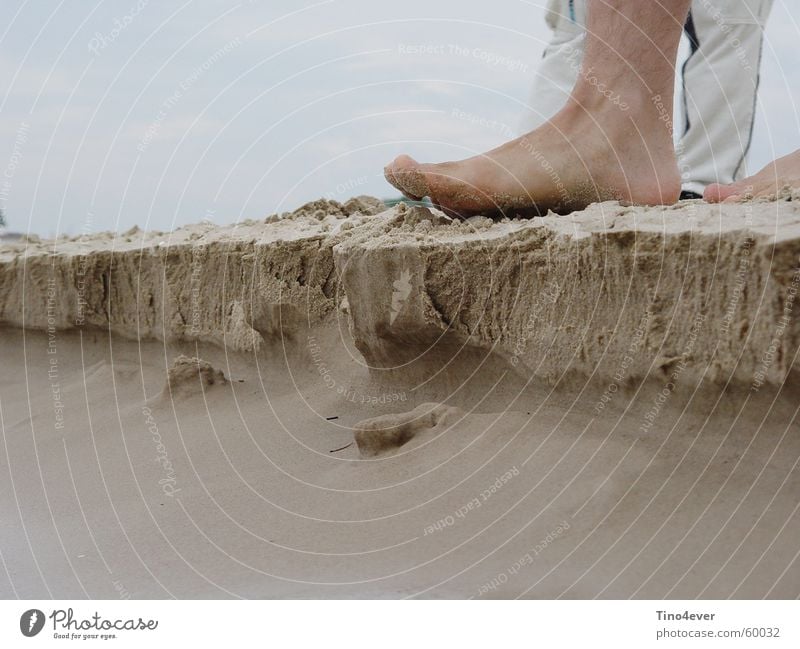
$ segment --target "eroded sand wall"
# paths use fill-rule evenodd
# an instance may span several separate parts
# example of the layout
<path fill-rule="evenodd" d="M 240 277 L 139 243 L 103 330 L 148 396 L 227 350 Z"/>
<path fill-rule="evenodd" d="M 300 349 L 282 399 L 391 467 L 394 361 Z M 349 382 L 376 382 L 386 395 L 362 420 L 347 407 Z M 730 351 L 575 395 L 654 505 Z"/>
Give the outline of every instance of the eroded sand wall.
<path fill-rule="evenodd" d="M 0 322 L 33 329 L 99 327 L 130 338 L 210 341 L 240 351 L 256 351 L 272 339 L 291 339 L 299 329 L 325 323 L 338 310 L 348 319 L 354 342 L 370 366 L 425 374 L 460 353 L 493 355 L 524 376 L 554 382 L 570 373 L 620 385 L 647 376 L 670 380 L 679 377 L 749 384 L 783 384 L 795 361 L 800 341 L 800 212 L 793 201 L 717 206 L 691 203 L 675 208 L 626 208 L 609 202 L 569 216 L 495 223 L 483 218 L 460 224 L 421 208 L 398 207 L 374 216 L 376 202 L 364 199 L 357 210 L 322 200 L 283 218 L 219 228 L 207 225 L 191 226 L 168 235 L 135 233 L 42 243 L 6 245 L 0 253 Z"/>
<path fill-rule="evenodd" d="M 459 344 L 492 349 L 527 374 L 554 381 L 569 372 L 623 382 L 644 376 L 705 375 L 706 380 L 783 383 L 796 356 L 800 334 L 798 239 L 794 236 L 775 237 L 764 227 L 748 227 L 731 217 L 723 228 L 712 220 L 710 207 L 703 207 L 709 222 L 698 226 L 689 210 L 629 210 L 605 206 L 595 206 L 569 220 L 550 217 L 522 225 L 494 226 L 466 237 L 432 230 L 429 238 L 418 242 L 407 236 L 354 237 L 334 248 L 345 293 L 361 296 L 350 303 L 354 338 L 369 363 L 379 366 L 409 362 L 425 353 L 435 341 L 447 341 L 448 353 Z M 399 312 L 393 304 L 406 282 L 410 288 Z M 781 231 L 788 234 L 792 227 L 787 223 Z"/>

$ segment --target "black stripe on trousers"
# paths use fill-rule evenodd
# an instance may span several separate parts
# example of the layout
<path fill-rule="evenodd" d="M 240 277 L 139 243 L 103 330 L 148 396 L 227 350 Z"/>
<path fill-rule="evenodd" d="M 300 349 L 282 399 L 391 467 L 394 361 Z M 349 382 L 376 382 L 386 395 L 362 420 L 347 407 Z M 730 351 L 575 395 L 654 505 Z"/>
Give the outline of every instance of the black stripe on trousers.
<path fill-rule="evenodd" d="M 685 73 L 692 56 L 699 50 L 700 46 L 698 37 L 691 10 L 690 10 L 684 27 L 684 31 L 689 39 L 690 47 L 690 53 L 682 67 L 681 73 L 681 77 L 683 96 L 683 105 L 686 122 L 683 135 L 687 133 L 690 127 L 690 121 L 688 109 L 688 103 L 685 80 Z"/>

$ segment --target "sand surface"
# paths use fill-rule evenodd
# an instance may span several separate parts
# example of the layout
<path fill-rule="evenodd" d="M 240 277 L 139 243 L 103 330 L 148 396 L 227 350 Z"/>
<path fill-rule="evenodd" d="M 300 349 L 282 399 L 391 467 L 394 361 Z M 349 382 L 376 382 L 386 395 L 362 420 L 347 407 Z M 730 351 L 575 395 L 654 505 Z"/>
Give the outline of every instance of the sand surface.
<path fill-rule="evenodd" d="M 498 222 L 478 218 L 462 224 L 420 207 L 385 210 L 366 196 L 342 205 L 321 200 L 296 212 L 226 227 L 198 224 L 170 233 L 133 232 L 40 242 L 22 240 L 0 246 L 0 426 L 4 435 L 0 459 L 0 596 L 32 598 L 407 597 L 450 598 L 709 598 L 800 597 L 800 386 L 797 373 L 800 337 L 800 209 L 796 200 L 715 206 L 690 201 L 675 208 L 632 208 L 605 202 L 569 216 Z"/>

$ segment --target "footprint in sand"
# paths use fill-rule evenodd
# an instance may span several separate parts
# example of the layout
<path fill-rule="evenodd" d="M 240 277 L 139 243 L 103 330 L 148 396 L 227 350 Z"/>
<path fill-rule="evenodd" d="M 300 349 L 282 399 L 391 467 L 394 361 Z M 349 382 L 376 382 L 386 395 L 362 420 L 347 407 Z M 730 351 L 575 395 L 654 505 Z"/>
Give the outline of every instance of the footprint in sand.
<path fill-rule="evenodd" d="M 223 372 L 214 368 L 211 364 L 199 358 L 180 355 L 173 362 L 167 373 L 167 380 L 158 398 L 162 401 L 168 401 L 198 393 L 204 392 L 207 388 L 216 384 L 225 384 L 227 381 Z"/>
<path fill-rule="evenodd" d="M 422 434 L 443 431 L 459 415 L 460 409 L 437 403 L 424 403 L 410 412 L 385 415 L 361 421 L 355 425 L 355 441 L 362 457 L 374 457 L 389 453 L 401 447 Z"/>

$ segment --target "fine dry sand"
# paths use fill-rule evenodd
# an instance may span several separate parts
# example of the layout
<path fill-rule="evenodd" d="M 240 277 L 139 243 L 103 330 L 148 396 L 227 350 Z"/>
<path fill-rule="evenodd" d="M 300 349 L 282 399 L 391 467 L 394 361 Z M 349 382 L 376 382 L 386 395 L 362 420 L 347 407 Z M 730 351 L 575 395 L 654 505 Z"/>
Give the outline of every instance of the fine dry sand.
<path fill-rule="evenodd" d="M 566 217 L 552 215 L 527 221 L 452 221 L 436 211 L 402 205 L 387 211 L 373 198 L 314 202 L 293 213 L 226 227 L 199 224 L 168 233 L 103 234 L 52 241 L 21 240 L 0 245 L 0 429 L 0 596 L 30 598 L 408 598 L 754 598 L 800 597 L 800 380 L 800 202 L 789 194 L 779 201 L 717 206 L 688 201 L 673 208 L 633 208 L 605 202 Z"/>

